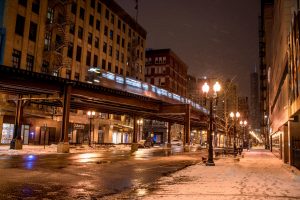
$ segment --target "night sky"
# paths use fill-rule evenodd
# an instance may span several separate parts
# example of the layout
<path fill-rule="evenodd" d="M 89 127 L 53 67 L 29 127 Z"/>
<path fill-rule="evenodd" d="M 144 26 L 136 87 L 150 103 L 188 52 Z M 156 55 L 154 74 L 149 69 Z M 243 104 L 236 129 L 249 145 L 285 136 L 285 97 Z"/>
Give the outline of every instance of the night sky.
<path fill-rule="evenodd" d="M 259 0 L 139 0 L 139 8 L 138 23 L 147 30 L 147 48 L 157 49 L 162 48 L 171 48 L 189 67 L 188 73 L 198 77 L 206 76 L 211 77 L 235 78 L 235 80 L 239 85 L 239 94 L 249 96 L 250 90 L 250 74 L 258 64 L 258 30 Z M 135 16 L 135 0 L 116 0 L 131 16 Z"/>

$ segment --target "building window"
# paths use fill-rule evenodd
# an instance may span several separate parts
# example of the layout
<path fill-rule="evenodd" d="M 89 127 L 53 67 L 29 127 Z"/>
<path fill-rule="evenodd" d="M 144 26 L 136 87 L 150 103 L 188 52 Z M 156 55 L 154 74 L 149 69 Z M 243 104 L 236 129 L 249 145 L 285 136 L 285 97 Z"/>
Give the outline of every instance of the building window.
<path fill-rule="evenodd" d="M 26 18 L 20 15 L 17 15 L 15 30 L 15 33 L 21 36 L 23 36 L 24 32 L 25 19 Z"/>
<path fill-rule="evenodd" d="M 74 76 L 74 78 L 77 82 L 78 80 L 79 82 L 80 74 L 76 72 Z"/>
<path fill-rule="evenodd" d="M 123 75 L 123 68 L 120 69 L 120 74 Z"/>
<path fill-rule="evenodd" d="M 107 43 L 105 42 L 103 42 L 103 52 L 106 53 L 107 51 Z"/>
<path fill-rule="evenodd" d="M 26 65 L 26 70 L 31 71 L 33 71 L 34 60 L 34 56 L 27 54 Z"/>
<path fill-rule="evenodd" d="M 80 9 L 80 17 L 79 15 L 80 19 L 84 20 L 85 11 L 81 6 Z"/>
<path fill-rule="evenodd" d="M 113 30 L 110 30 L 110 34 L 109 37 L 112 41 L 113 39 Z"/>
<path fill-rule="evenodd" d="M 43 73 L 49 73 L 49 62 L 44 60 L 43 61 L 41 71 Z"/>
<path fill-rule="evenodd" d="M 75 33 L 75 24 L 73 23 L 70 24 L 70 28 L 69 32 L 74 35 Z"/>
<path fill-rule="evenodd" d="M 44 50 L 49 51 L 50 50 L 51 40 L 51 33 L 50 32 L 46 32 L 45 35 L 44 46 Z"/>
<path fill-rule="evenodd" d="M 106 8 L 105 17 L 108 21 L 109 19 L 109 10 L 107 9 Z"/>
<path fill-rule="evenodd" d="M 101 11 L 101 7 L 102 7 L 100 2 L 99 1 L 97 7 L 97 11 L 100 15 Z"/>
<path fill-rule="evenodd" d="M 119 50 L 116 50 L 116 60 L 119 60 Z"/>
<path fill-rule="evenodd" d="M 89 66 L 91 65 L 91 52 L 88 51 L 87 53 L 86 60 L 86 65 Z"/>
<path fill-rule="evenodd" d="M 67 56 L 71 58 L 73 57 L 73 43 L 69 43 L 68 49 Z"/>
<path fill-rule="evenodd" d="M 96 29 L 100 31 L 100 20 L 97 19 L 96 22 Z"/>
<path fill-rule="evenodd" d="M 88 44 L 92 45 L 92 40 L 93 36 L 92 33 L 88 33 Z"/>
<path fill-rule="evenodd" d="M 27 0 L 18 0 L 18 3 L 23 6 L 26 7 L 27 7 Z"/>
<path fill-rule="evenodd" d="M 108 34 L 108 27 L 106 25 L 104 28 L 104 35 L 107 36 Z"/>
<path fill-rule="evenodd" d="M 121 62 L 124 63 L 124 53 L 121 53 Z"/>
<path fill-rule="evenodd" d="M 128 37 L 131 37 L 131 29 L 129 27 L 128 33 Z"/>
<path fill-rule="evenodd" d="M 124 22 L 122 28 L 124 34 L 126 31 L 126 26 Z"/>
<path fill-rule="evenodd" d="M 102 69 L 104 69 L 105 71 L 106 67 L 106 60 L 104 59 L 102 59 Z"/>
<path fill-rule="evenodd" d="M 118 66 L 115 66 L 115 73 L 119 73 L 119 69 Z"/>
<path fill-rule="evenodd" d="M 89 21 L 89 25 L 92 26 L 93 26 L 94 22 L 94 16 L 92 15 L 90 15 Z"/>
<path fill-rule="evenodd" d="M 117 26 L 120 31 L 121 28 L 121 20 L 118 20 L 118 22 Z"/>
<path fill-rule="evenodd" d="M 99 38 L 97 37 L 95 37 L 95 48 L 99 48 Z"/>
<path fill-rule="evenodd" d="M 40 2 L 39 0 L 33 0 L 32 5 L 32 12 L 37 13 L 35 14 L 39 14 Z"/>
<path fill-rule="evenodd" d="M 34 41 L 36 41 L 37 29 L 37 24 L 33 22 L 30 22 L 29 36 L 29 40 L 36 42 Z"/>
<path fill-rule="evenodd" d="M 92 8 L 95 8 L 95 3 L 96 5 L 95 0 L 91 0 L 90 5 Z"/>
<path fill-rule="evenodd" d="M 123 37 L 122 40 L 121 46 L 124 48 L 125 44 L 125 39 Z"/>
<path fill-rule="evenodd" d="M 97 67 L 98 65 L 98 56 L 96 55 L 94 55 L 93 66 Z"/>
<path fill-rule="evenodd" d="M 112 56 L 112 47 L 113 46 L 109 45 L 109 56 Z"/>
<path fill-rule="evenodd" d="M 67 69 L 66 72 L 66 79 L 71 79 L 71 70 Z"/>
<path fill-rule="evenodd" d="M 111 71 L 111 64 L 112 63 L 108 62 L 108 71 L 112 72 Z"/>
<path fill-rule="evenodd" d="M 49 23 L 53 23 L 54 15 L 54 9 L 50 7 L 48 7 L 47 12 L 47 22 Z"/>
<path fill-rule="evenodd" d="M 82 39 L 83 37 L 83 28 L 79 26 L 78 29 L 78 38 Z"/>
<path fill-rule="evenodd" d="M 114 24 L 114 16 L 115 15 L 111 14 L 111 24 Z"/>
<path fill-rule="evenodd" d="M 120 37 L 121 36 L 117 35 L 117 42 L 118 46 L 120 43 Z"/>
<path fill-rule="evenodd" d="M 77 46 L 76 57 L 76 61 L 81 62 L 81 56 L 82 48 L 79 46 Z"/>
<path fill-rule="evenodd" d="M 77 12 L 77 4 L 74 2 L 72 2 L 71 9 L 71 11 L 75 16 Z"/>
<path fill-rule="evenodd" d="M 12 58 L 12 66 L 16 68 L 20 68 L 21 58 L 21 51 L 20 51 L 13 49 Z"/>

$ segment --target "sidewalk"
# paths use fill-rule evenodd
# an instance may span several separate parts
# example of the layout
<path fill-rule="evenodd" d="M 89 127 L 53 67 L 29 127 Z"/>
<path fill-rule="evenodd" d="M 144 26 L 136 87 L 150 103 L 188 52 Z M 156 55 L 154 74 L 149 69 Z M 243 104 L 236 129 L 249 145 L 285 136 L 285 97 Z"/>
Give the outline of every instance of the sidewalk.
<path fill-rule="evenodd" d="M 215 161 L 216 166 L 209 167 L 202 164 L 198 164 L 177 172 L 169 176 L 159 179 L 156 190 L 140 198 L 146 200 L 160 199 L 161 200 L 172 199 L 181 200 L 185 199 L 188 200 L 199 199 L 212 200 L 216 199 L 221 200 L 234 199 L 239 200 L 256 199 L 254 200 L 267 199 L 300 199 L 300 175 L 298 170 L 296 174 L 293 172 L 269 151 L 261 149 L 254 149 L 249 152 L 244 152 L 244 158 L 241 158 L 239 162 L 234 162 L 233 158 L 221 158 Z"/>

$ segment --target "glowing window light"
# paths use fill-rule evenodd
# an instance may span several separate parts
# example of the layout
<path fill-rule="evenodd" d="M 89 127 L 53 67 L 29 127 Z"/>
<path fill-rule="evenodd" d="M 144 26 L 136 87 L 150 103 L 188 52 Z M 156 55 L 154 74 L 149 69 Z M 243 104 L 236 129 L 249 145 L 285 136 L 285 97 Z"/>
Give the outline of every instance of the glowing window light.
<path fill-rule="evenodd" d="M 124 78 L 120 76 L 116 76 L 116 82 L 122 84 L 124 84 Z"/>
<path fill-rule="evenodd" d="M 114 80 L 115 80 L 115 74 L 108 72 L 107 73 L 107 79 Z"/>
<path fill-rule="evenodd" d="M 180 96 L 176 94 L 173 93 L 173 99 L 180 101 Z"/>
<path fill-rule="evenodd" d="M 155 94 L 156 90 L 156 87 L 152 85 L 151 86 L 152 93 L 153 91 Z"/>
<path fill-rule="evenodd" d="M 156 88 L 156 93 L 160 95 L 162 94 L 162 92 L 160 88 Z"/>
<path fill-rule="evenodd" d="M 149 85 L 147 83 L 143 83 L 142 86 L 143 89 L 145 90 L 149 90 Z"/>
<path fill-rule="evenodd" d="M 168 91 L 164 89 L 159 89 L 161 90 L 161 94 L 164 96 L 168 96 Z"/>
<path fill-rule="evenodd" d="M 127 85 L 133 86 L 136 87 L 141 88 L 141 84 L 142 85 L 140 81 L 134 80 L 135 79 L 126 78 L 126 81 L 125 81 Z"/>
<path fill-rule="evenodd" d="M 98 73 L 99 75 L 100 71 L 100 68 L 96 67 L 92 67 L 88 69 L 89 72 Z"/>

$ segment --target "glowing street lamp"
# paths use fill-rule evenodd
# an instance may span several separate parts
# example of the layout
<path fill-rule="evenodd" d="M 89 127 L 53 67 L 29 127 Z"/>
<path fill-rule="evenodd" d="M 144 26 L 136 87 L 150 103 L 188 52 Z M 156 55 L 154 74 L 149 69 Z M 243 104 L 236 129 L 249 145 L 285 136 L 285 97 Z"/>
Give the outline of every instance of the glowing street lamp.
<path fill-rule="evenodd" d="M 245 120 L 243 121 L 242 119 L 240 122 L 240 125 L 243 129 L 243 149 L 245 147 L 246 137 L 245 130 L 246 125 L 247 127 L 247 121 Z M 248 141 L 247 149 L 249 149 L 249 136 L 248 134 L 247 143 Z"/>
<path fill-rule="evenodd" d="M 209 91 L 210 91 L 210 87 L 206 81 L 202 87 L 202 90 L 205 95 L 205 99 L 206 98 L 210 100 L 210 110 L 209 114 L 210 118 L 209 125 L 208 143 L 209 147 L 208 152 L 208 159 L 206 163 L 206 166 L 213 166 L 215 165 L 213 159 L 213 153 L 212 138 L 212 134 L 213 116 L 213 100 L 216 99 L 216 105 L 217 103 L 217 95 L 221 88 L 220 84 L 217 81 L 213 86 L 213 93 L 210 94 Z"/>
<path fill-rule="evenodd" d="M 96 112 L 95 114 L 95 111 L 88 111 L 87 114 L 90 121 L 89 132 L 90 132 L 89 137 L 89 146 L 91 146 L 91 142 L 92 128 L 92 120 L 95 116 Z M 93 132 L 94 134 L 94 129 Z M 93 138 L 94 140 L 94 137 Z"/>
<path fill-rule="evenodd" d="M 239 112 L 233 113 L 235 112 L 231 112 L 230 115 L 230 116 L 234 122 L 234 155 L 235 157 L 237 152 L 236 149 L 237 151 L 236 144 L 236 122 L 240 116 L 240 113 Z"/>

